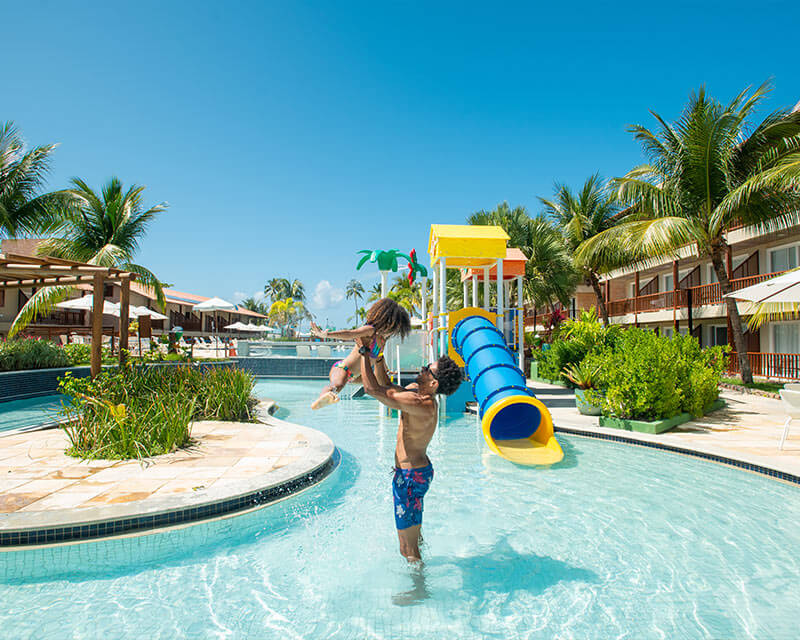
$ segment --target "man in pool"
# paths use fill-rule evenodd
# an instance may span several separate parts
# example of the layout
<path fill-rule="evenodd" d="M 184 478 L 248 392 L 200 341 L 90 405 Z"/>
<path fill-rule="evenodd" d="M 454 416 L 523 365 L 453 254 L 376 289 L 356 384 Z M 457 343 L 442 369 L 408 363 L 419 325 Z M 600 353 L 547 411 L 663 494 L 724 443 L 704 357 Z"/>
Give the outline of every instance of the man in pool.
<path fill-rule="evenodd" d="M 421 559 L 419 545 L 423 506 L 423 499 L 433 477 L 433 468 L 426 452 L 437 426 L 438 410 L 437 394 L 452 395 L 459 387 L 462 380 L 461 370 L 453 360 L 445 356 L 422 368 L 415 383 L 402 387 L 390 382 L 382 356 L 376 361 L 374 371 L 370 357 L 369 340 L 365 338 L 358 340 L 359 351 L 361 355 L 362 381 L 365 392 L 389 407 L 400 411 L 400 416 L 395 454 L 395 467 L 393 479 L 393 494 L 396 526 L 398 531 L 400 552 L 408 561 L 415 562 Z"/>

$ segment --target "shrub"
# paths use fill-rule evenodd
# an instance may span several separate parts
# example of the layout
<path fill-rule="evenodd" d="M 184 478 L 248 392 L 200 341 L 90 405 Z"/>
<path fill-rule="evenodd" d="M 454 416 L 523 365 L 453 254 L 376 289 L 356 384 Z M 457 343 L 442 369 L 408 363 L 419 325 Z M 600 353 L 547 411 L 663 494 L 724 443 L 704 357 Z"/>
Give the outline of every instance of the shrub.
<path fill-rule="evenodd" d="M 129 365 L 117 370 L 105 370 L 94 379 L 66 376 L 59 381 L 60 390 L 68 399 L 61 413 L 69 420 L 64 427 L 71 444 L 67 454 L 87 458 L 124 459 L 147 457 L 167 453 L 190 442 L 190 422 L 203 419 L 237 421 L 250 421 L 255 400 L 251 395 L 255 380 L 249 373 L 233 368 L 208 370 L 204 375 L 198 367 L 145 367 Z"/>
<path fill-rule="evenodd" d="M 90 365 L 91 357 L 91 347 L 87 344 L 82 344 L 75 343 L 65 345 L 63 349 L 69 361 L 70 366 Z"/>
<path fill-rule="evenodd" d="M 700 417 L 718 397 L 718 385 L 725 366 L 725 351 L 719 347 L 701 349 L 697 341 L 690 336 L 660 337 L 650 330 L 631 328 L 620 333 L 616 338 L 613 346 L 590 354 L 583 364 L 600 370 L 600 386 L 604 391 L 603 413 L 629 419 L 657 420 L 671 417 L 681 412 L 687 412 Z"/>
<path fill-rule="evenodd" d="M 33 338 L 17 338 L 0 343 L 0 371 L 14 371 L 32 369 L 69 367 L 69 359 L 60 346 L 48 340 Z"/>

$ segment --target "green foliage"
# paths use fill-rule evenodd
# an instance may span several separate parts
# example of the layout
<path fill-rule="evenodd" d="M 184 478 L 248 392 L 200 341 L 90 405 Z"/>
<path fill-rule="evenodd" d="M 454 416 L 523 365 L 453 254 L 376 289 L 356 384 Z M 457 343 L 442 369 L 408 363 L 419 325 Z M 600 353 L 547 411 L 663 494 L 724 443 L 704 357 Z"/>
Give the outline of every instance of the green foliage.
<path fill-rule="evenodd" d="M 694 337 L 677 335 L 672 338 L 661 337 L 650 330 L 631 328 L 620 333 L 612 346 L 596 351 L 587 357 L 584 365 L 598 368 L 600 375 L 599 385 L 604 392 L 603 413 L 629 419 L 654 420 L 669 418 L 681 412 L 687 412 L 700 417 L 718 397 L 718 385 L 725 366 L 726 352 L 720 347 L 701 349 Z"/>
<path fill-rule="evenodd" d="M 59 389 L 68 399 L 62 411 L 68 422 L 64 427 L 71 444 L 67 454 L 85 458 L 126 459 L 147 457 L 167 453 L 188 444 L 190 440 L 190 422 L 198 420 L 250 421 L 255 400 L 251 395 L 255 380 L 249 373 L 233 368 L 211 369 L 203 373 L 197 366 L 155 367 L 127 366 L 120 369 L 102 371 L 96 378 L 74 378 L 68 374 L 59 381 Z"/>
<path fill-rule="evenodd" d="M 64 345 L 63 350 L 69 361 L 69 366 L 78 366 L 91 364 L 91 347 L 87 344 L 72 343 L 70 344 Z"/>
<path fill-rule="evenodd" d="M 596 388 L 599 378 L 599 366 L 594 366 L 585 360 L 575 364 L 571 364 L 564 368 L 562 375 L 580 389 L 588 390 Z"/>
<path fill-rule="evenodd" d="M 539 362 L 539 374 L 542 378 L 553 380 L 568 379 L 563 372 L 584 360 L 589 354 L 601 349 L 612 346 L 622 330 L 617 326 L 604 327 L 597 319 L 596 314 L 587 312 L 583 314 L 579 320 L 570 320 L 562 324 L 554 335 L 554 339 L 549 349 L 537 352 L 536 358 Z"/>
<path fill-rule="evenodd" d="M 784 383 L 761 381 L 763 382 L 754 382 L 745 384 L 741 382 L 741 380 L 737 378 L 723 377 L 720 381 L 726 384 L 775 393 L 777 393 L 784 388 Z"/>
<path fill-rule="evenodd" d="M 21 338 L 0 342 L 0 371 L 14 371 L 30 369 L 57 368 L 70 366 L 69 358 L 60 346 L 48 340 L 32 338 Z"/>

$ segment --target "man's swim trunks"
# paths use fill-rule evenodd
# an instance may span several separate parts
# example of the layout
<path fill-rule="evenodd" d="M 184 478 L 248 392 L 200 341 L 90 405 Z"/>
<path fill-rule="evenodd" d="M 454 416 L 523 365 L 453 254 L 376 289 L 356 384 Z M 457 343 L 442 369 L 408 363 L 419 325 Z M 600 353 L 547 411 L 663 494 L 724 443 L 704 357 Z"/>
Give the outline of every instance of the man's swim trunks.
<path fill-rule="evenodd" d="M 393 480 L 393 493 L 396 527 L 399 531 L 415 525 L 422 525 L 423 498 L 429 487 L 434 475 L 432 463 L 424 467 L 408 469 L 395 468 Z"/>

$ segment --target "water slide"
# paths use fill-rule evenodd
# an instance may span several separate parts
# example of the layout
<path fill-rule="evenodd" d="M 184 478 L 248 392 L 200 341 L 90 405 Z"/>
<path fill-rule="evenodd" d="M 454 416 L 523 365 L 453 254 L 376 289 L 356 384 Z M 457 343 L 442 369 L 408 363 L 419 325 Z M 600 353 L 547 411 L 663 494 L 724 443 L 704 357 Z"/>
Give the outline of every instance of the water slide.
<path fill-rule="evenodd" d="M 456 352 L 464 361 L 468 378 L 471 382 L 473 393 L 478 403 L 478 411 L 484 436 L 491 450 L 500 456 L 520 465 L 544 465 L 559 462 L 563 457 L 563 451 L 554 436 L 552 418 L 548 410 L 526 385 L 526 378 L 515 362 L 515 357 L 506 346 L 502 335 L 489 319 L 477 314 L 467 316 L 457 322 L 451 333 L 451 342 Z"/>

